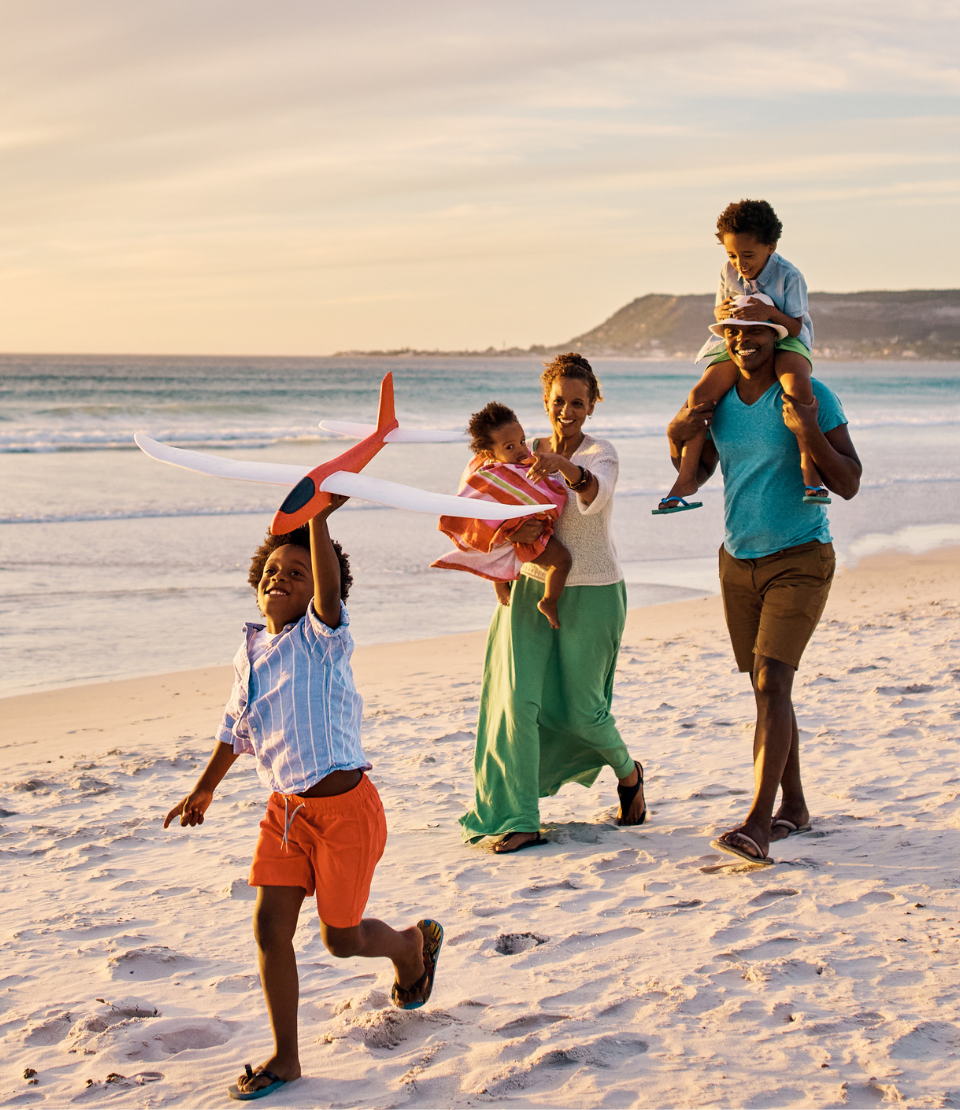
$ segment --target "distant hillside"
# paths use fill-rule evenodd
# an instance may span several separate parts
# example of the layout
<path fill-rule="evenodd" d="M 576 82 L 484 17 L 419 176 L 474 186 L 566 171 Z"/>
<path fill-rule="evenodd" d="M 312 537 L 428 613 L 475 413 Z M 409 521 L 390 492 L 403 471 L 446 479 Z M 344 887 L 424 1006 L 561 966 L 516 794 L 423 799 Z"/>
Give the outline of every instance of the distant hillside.
<path fill-rule="evenodd" d="M 878 291 L 845 294 L 811 293 L 809 299 L 815 334 L 815 354 L 821 358 L 898 358 L 960 359 L 960 290 L 919 290 L 899 292 Z M 592 356 L 691 357 L 707 336 L 707 325 L 713 321 L 713 294 L 674 296 L 666 294 L 650 294 L 630 302 L 597 327 L 549 351 L 574 349 Z"/>
<path fill-rule="evenodd" d="M 809 298 L 815 333 L 815 355 L 827 359 L 899 359 L 915 357 L 927 359 L 960 359 L 960 290 L 874 291 L 844 294 L 812 293 Z M 707 327 L 713 320 L 714 294 L 685 295 L 649 294 L 629 303 L 593 329 L 558 345 L 476 351 L 433 351 L 408 349 L 337 353 L 404 356 L 500 356 L 549 355 L 574 349 L 593 357 L 693 358 L 707 336 Z"/>

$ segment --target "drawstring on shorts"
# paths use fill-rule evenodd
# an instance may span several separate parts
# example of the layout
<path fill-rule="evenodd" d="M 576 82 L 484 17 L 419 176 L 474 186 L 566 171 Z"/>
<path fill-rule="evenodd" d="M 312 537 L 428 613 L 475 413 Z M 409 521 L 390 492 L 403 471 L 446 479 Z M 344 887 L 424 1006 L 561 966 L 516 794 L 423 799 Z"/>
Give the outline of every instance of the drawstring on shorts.
<path fill-rule="evenodd" d="M 288 834 L 293 821 L 301 809 L 305 808 L 305 803 L 301 802 L 288 816 L 288 797 L 284 794 L 285 821 L 284 834 L 281 841 L 282 848 L 287 851 L 288 843 Z"/>

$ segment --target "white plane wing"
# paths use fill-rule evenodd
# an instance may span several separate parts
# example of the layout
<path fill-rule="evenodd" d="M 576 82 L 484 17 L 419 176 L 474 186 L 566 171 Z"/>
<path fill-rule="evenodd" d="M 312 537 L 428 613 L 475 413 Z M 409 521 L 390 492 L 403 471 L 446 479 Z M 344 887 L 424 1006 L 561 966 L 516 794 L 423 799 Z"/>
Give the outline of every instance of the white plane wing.
<path fill-rule="evenodd" d="M 464 434 L 463 430 L 420 429 L 396 428 L 384 437 L 386 443 L 421 443 L 452 442 L 463 438 Z M 376 432 L 376 425 L 332 420 L 326 420 L 319 423 L 320 428 L 340 435 L 363 439 Z"/>
<path fill-rule="evenodd" d="M 469 498 L 431 492 L 362 474 L 340 471 L 331 475 L 320 484 L 323 491 L 362 499 L 410 511 L 438 515 L 446 515 L 487 520 L 509 520 L 541 512 L 551 506 L 538 505 L 512 506 L 477 498 Z"/>
<path fill-rule="evenodd" d="M 406 510 L 436 515 L 447 515 L 488 520 L 514 519 L 544 511 L 543 505 L 512 506 L 482 499 L 435 493 L 362 474 L 340 471 L 332 474 L 321 483 L 322 490 Z M 216 457 L 203 453 L 169 446 L 137 432 L 134 440 L 142 451 L 155 460 L 214 477 L 292 487 L 314 468 L 297 465 L 243 461 Z"/>
<path fill-rule="evenodd" d="M 309 466 L 260 462 L 250 462 L 218 457 L 199 452 L 173 447 L 155 440 L 138 432 L 134 438 L 139 448 L 151 458 L 175 466 L 216 477 L 292 487 L 314 468 Z"/>

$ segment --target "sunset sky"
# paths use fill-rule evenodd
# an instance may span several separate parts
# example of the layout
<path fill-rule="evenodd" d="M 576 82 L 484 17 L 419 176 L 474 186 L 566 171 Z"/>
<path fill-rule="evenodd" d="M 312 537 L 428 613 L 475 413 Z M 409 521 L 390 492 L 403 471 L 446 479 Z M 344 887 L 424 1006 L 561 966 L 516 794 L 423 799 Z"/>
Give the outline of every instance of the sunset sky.
<path fill-rule="evenodd" d="M 47 0 L 3 5 L 0 116 L 0 349 L 7 351 L 326 354 L 338 349 L 410 346 L 452 348 L 560 342 L 598 323 L 630 299 L 647 293 L 712 291 L 722 256 L 713 234 L 717 214 L 731 199 L 766 197 L 786 225 L 781 251 L 802 268 L 813 291 L 957 287 L 960 250 L 960 6 L 955 1 L 821 0 L 754 6 L 636 0 L 353 0 L 348 4 L 314 0 Z"/>

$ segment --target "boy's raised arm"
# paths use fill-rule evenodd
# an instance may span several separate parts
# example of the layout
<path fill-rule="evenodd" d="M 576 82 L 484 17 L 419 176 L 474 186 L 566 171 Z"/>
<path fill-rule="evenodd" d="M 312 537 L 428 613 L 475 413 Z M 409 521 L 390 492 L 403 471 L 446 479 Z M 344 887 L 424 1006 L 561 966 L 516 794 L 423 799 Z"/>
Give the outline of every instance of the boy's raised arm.
<path fill-rule="evenodd" d="M 333 495 L 331 503 L 309 521 L 312 565 L 314 578 L 314 608 L 321 621 L 331 629 L 337 629 L 341 622 L 341 592 L 340 563 L 330 537 L 327 524 L 327 517 L 339 508 L 349 499 L 345 496 Z"/>

